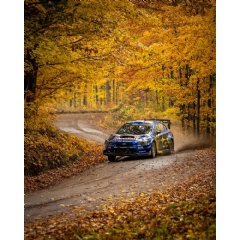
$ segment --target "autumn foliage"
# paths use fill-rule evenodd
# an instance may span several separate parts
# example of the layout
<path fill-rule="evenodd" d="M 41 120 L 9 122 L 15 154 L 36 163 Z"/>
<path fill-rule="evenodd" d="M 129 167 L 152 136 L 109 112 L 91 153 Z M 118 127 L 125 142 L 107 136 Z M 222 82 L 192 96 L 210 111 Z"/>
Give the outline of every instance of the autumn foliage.
<path fill-rule="evenodd" d="M 97 145 L 59 131 L 53 126 L 54 117 L 53 112 L 76 111 L 94 109 L 111 111 L 101 124 L 105 127 L 113 128 L 130 119 L 167 117 L 183 129 L 198 135 L 204 135 L 215 138 L 216 129 L 216 0 L 193 1 L 185 0 L 160 1 L 156 0 L 110 0 L 102 1 L 92 0 L 80 1 L 72 0 L 51 1 L 24 0 L 24 99 L 25 103 L 24 124 L 24 159 L 25 191 L 32 191 L 42 188 L 63 178 L 76 174 L 93 165 L 104 160 L 101 154 L 102 146 Z M 83 215 L 76 206 L 75 216 L 65 215 L 25 225 L 25 239 L 215 239 L 215 173 L 215 149 L 208 149 L 183 162 L 177 163 L 170 169 L 165 169 L 173 179 L 179 174 L 187 177 L 182 181 L 165 189 L 141 194 L 133 198 L 110 202 L 102 210 Z"/>
<path fill-rule="evenodd" d="M 216 239 L 216 174 L 215 149 L 210 149 L 206 150 L 198 150 L 193 156 L 181 161 L 176 161 L 173 166 L 166 167 L 163 171 L 167 174 L 168 179 L 175 179 L 177 184 L 173 184 L 168 183 L 164 191 L 157 190 L 161 187 L 156 185 L 156 190 L 141 193 L 137 196 L 129 197 L 122 197 L 117 200 L 110 200 L 104 205 L 102 209 L 91 212 L 82 212 L 80 206 L 73 207 L 74 213 L 70 214 L 63 214 L 44 221 L 38 221 L 31 223 L 25 224 L 25 239 L 112 239 L 203 239 Z M 181 181 L 177 181 L 179 176 L 183 177 Z"/>
<path fill-rule="evenodd" d="M 25 176 L 36 176 L 50 170 L 65 166 L 78 161 L 81 166 L 77 172 L 83 171 L 88 166 L 104 160 L 103 156 L 101 154 L 103 147 L 72 135 L 59 131 L 53 124 L 54 117 L 50 114 L 42 107 L 34 104 L 27 107 L 25 107 L 24 152 L 24 172 Z M 28 184 L 28 178 L 25 179 L 26 191 L 30 186 L 30 189 L 35 189 L 34 184 Z M 49 180 L 45 179 L 45 185 L 42 181 L 38 181 L 41 185 L 45 186 L 49 184 Z M 72 171 L 70 175 L 73 175 Z M 91 158 L 94 157 L 94 160 Z"/>
<path fill-rule="evenodd" d="M 215 137 L 216 120 L 216 0 L 204 1 L 190 1 L 186 0 L 166 1 L 119 1 L 72 1 L 45 1 L 25 0 L 24 4 L 25 12 L 25 51 L 24 55 L 25 63 L 24 93 L 26 102 L 45 101 L 45 105 L 50 106 L 57 111 L 91 109 L 110 109 L 127 105 L 132 106 L 137 102 L 139 111 L 144 112 L 148 109 L 153 115 L 156 111 L 163 114 L 170 112 L 182 127 L 198 134 L 204 133 Z"/>

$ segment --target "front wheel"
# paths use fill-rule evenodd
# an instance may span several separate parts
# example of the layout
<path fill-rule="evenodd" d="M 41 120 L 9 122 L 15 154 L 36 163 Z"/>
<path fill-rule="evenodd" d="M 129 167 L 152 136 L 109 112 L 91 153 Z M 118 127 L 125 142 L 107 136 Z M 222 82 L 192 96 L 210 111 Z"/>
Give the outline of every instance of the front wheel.
<path fill-rule="evenodd" d="M 155 158 L 157 154 L 156 149 L 156 144 L 157 143 L 153 142 L 151 148 L 151 155 L 150 153 L 151 158 Z"/>
<path fill-rule="evenodd" d="M 116 160 L 116 156 L 108 156 L 108 161 L 113 162 L 117 161 Z"/>

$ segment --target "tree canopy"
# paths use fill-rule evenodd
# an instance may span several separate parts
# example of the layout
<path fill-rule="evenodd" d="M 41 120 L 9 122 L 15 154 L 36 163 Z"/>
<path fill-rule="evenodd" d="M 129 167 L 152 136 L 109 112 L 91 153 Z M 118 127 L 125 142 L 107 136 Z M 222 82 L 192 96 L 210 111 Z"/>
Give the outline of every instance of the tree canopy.
<path fill-rule="evenodd" d="M 82 0 L 56 0 L 52 1 L 38 0 L 25 0 L 24 4 L 25 18 L 25 47 L 24 58 L 25 62 L 24 81 L 24 96 L 27 104 L 38 101 L 44 104 L 50 104 L 55 108 L 96 109 L 107 109 L 125 105 L 134 106 L 143 111 L 147 109 L 165 114 L 170 114 L 181 122 L 183 127 L 190 128 L 199 133 L 201 131 L 211 134 L 215 133 L 216 81 L 216 5 L 214 0 L 191 1 L 187 0 L 145 0 L 118 0 L 112 1 Z"/>

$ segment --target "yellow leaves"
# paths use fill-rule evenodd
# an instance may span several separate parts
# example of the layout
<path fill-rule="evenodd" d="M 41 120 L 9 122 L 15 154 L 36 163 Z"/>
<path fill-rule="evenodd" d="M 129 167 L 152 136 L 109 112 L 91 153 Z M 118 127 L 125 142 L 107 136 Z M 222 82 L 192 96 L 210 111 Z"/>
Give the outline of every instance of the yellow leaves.
<path fill-rule="evenodd" d="M 83 209 L 79 206 L 73 206 L 72 209 L 76 211 L 82 210 Z"/>
<path fill-rule="evenodd" d="M 108 211 L 114 215 L 116 215 L 115 210 L 113 208 L 109 208 Z"/>
<path fill-rule="evenodd" d="M 181 180 L 177 185 L 170 187 L 164 192 L 158 190 L 138 193 L 131 197 L 123 197 L 116 200 L 111 196 L 102 209 L 91 212 L 86 211 L 82 214 L 83 209 L 77 205 L 72 207 L 73 213 L 54 217 L 48 220 L 31 223 L 25 225 L 25 239 L 47 238 L 51 239 L 146 239 L 215 239 L 216 235 L 216 211 L 215 186 L 213 183 L 216 176 L 215 167 L 215 154 L 214 150 L 200 150 L 188 158 L 176 163 L 167 170 L 168 175 L 173 176 L 181 169 L 181 173 L 178 177 L 182 176 L 187 173 L 192 172 L 193 177 L 186 177 L 184 181 Z M 121 193 L 124 193 L 124 188 Z"/>
<path fill-rule="evenodd" d="M 32 175 L 42 173 L 40 176 L 25 176 L 24 183 L 25 191 L 34 190 L 44 187 L 56 181 L 78 173 L 92 166 L 98 162 L 105 161 L 103 154 L 102 156 L 103 147 L 94 143 L 79 139 L 76 137 L 64 133 L 60 133 L 48 123 L 44 125 L 35 121 L 35 126 L 28 125 L 28 120 L 25 124 L 26 131 L 25 132 L 25 175 Z M 66 165 L 67 162 L 69 167 L 62 168 L 56 168 L 56 166 Z M 42 172 L 47 170 L 51 170 L 47 173 Z M 93 199 L 89 199 L 89 201 L 94 201 Z"/>

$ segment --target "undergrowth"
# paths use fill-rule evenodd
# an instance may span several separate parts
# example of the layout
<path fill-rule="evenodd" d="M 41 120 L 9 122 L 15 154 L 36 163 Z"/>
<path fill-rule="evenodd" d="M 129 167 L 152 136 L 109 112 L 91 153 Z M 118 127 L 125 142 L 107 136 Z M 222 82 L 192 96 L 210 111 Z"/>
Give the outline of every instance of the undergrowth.
<path fill-rule="evenodd" d="M 24 176 L 36 176 L 40 174 L 49 170 L 57 168 L 68 164 L 72 162 L 80 159 L 86 152 L 91 151 L 94 146 L 90 143 L 73 135 L 68 134 L 60 131 L 53 125 L 54 116 L 47 112 L 45 108 L 40 107 L 35 104 L 30 106 L 25 107 L 24 121 Z"/>

